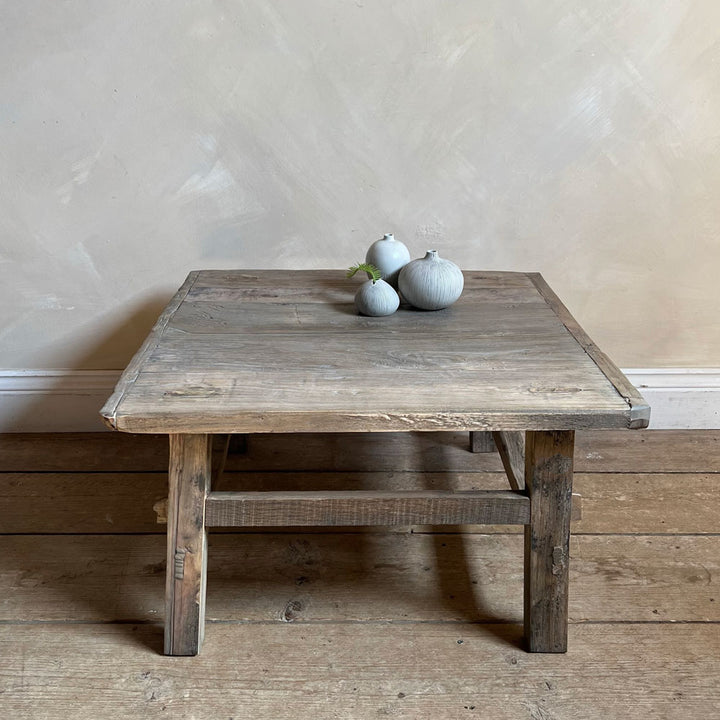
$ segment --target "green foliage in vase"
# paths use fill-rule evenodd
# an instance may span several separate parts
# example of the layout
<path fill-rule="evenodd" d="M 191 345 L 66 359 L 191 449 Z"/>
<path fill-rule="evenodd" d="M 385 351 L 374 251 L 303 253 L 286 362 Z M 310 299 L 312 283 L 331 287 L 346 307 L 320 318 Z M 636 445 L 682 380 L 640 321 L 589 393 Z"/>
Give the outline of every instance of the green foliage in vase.
<path fill-rule="evenodd" d="M 360 263 L 349 268 L 346 275 L 349 278 L 353 277 L 358 272 L 366 272 L 374 284 L 382 278 L 381 272 L 374 265 L 367 263 Z"/>

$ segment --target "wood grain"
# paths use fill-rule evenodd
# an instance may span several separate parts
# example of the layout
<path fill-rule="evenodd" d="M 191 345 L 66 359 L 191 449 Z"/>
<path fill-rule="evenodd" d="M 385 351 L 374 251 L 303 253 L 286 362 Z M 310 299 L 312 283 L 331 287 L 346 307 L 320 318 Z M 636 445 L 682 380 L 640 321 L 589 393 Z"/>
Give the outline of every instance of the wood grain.
<path fill-rule="evenodd" d="M 472 526 L 482 525 L 484 529 L 489 526 L 491 532 L 504 529 L 508 526 L 524 524 L 529 516 L 529 511 L 517 512 L 519 508 L 497 510 L 501 503 L 484 503 L 487 508 L 482 515 L 476 509 L 469 530 L 457 518 L 467 517 L 470 513 L 466 507 L 458 508 L 459 493 L 452 493 L 452 511 L 457 514 L 449 515 L 447 510 L 438 515 L 433 497 L 423 492 L 414 505 L 418 507 L 417 516 L 423 518 L 421 523 L 433 523 L 432 526 L 407 524 L 408 516 L 398 516 L 398 510 L 388 509 L 383 523 L 378 516 L 373 516 L 373 525 L 368 524 L 367 514 L 360 515 L 355 509 L 352 515 L 342 522 L 330 522 L 332 507 L 328 511 L 328 515 L 320 515 L 315 507 L 310 509 L 310 516 L 313 521 L 309 524 L 307 511 L 301 518 L 302 522 L 290 522 L 298 511 L 296 507 L 295 499 L 283 501 L 283 507 L 287 509 L 286 521 L 279 526 L 280 518 L 269 509 L 267 501 L 260 503 L 265 514 L 261 518 L 262 522 L 249 522 L 247 501 L 238 509 L 236 493 L 226 493 L 228 502 L 217 502 L 217 497 L 209 498 L 210 503 L 207 507 L 213 515 L 208 518 L 208 525 L 227 529 L 261 527 L 285 530 L 289 528 L 307 530 L 307 528 L 372 527 L 376 524 L 384 528 L 401 528 L 419 532 L 428 527 L 432 528 L 438 525 L 461 527 L 464 532 L 472 532 Z M 582 518 L 582 496 L 573 492 L 572 501 L 571 522 L 579 522 Z M 153 504 L 158 524 L 166 524 L 168 500 L 164 498 Z M 378 512 L 372 505 L 366 512 Z M 286 497 L 285 493 L 275 493 L 276 497 Z M 309 500 L 307 490 L 301 499 Z M 472 523 L 478 516 L 484 520 Z M 352 491 L 356 501 L 358 491 Z M 328 493 L 323 493 L 326 503 Z M 250 505 L 258 498 L 251 498 Z M 254 517 L 259 513 L 253 508 Z M 372 494 L 377 498 L 378 492 Z M 400 507 L 404 505 L 401 498 Z"/>
<path fill-rule="evenodd" d="M 207 561 L 207 531 L 205 527 L 205 500 L 210 489 L 211 475 L 211 438 L 206 435 L 170 435 L 169 493 L 168 506 L 166 571 L 165 655 L 194 655 L 198 653 L 202 643 L 204 628 Z"/>
<path fill-rule="evenodd" d="M 206 615 L 208 622 L 217 621 L 318 623 L 323 622 L 521 622 L 523 610 L 523 539 L 521 535 L 393 534 L 377 531 L 360 535 L 349 533 L 296 533 L 211 534 Z M 161 622 L 164 616 L 165 542 L 160 535 L 92 536 L 1 536 L 3 596 L 0 602 L 0 623 L 45 622 Z M 720 622 L 720 536 L 577 536 L 571 536 L 571 578 L 569 617 L 571 622 Z"/>
<path fill-rule="evenodd" d="M 523 312 L 513 316 L 510 311 L 516 303 L 494 299 L 482 301 L 476 298 L 470 303 L 456 305 L 451 309 L 429 312 L 414 312 L 412 326 L 406 320 L 407 308 L 401 313 L 383 317 L 370 317 L 357 314 L 353 309 L 353 298 L 351 293 L 346 295 L 344 303 L 281 301 L 266 304 L 253 301 L 217 302 L 196 300 L 190 297 L 178 308 L 165 332 L 166 336 L 180 338 L 183 333 L 204 334 L 250 334 L 254 335 L 279 334 L 297 331 L 300 327 L 313 332 L 353 334 L 359 342 L 362 335 L 388 332 L 394 335 L 412 335 L 419 329 L 444 334 L 468 334 L 468 328 L 476 324 L 475 313 L 492 313 L 500 304 L 508 316 L 509 327 L 526 330 L 533 336 L 540 335 L 542 328 L 532 327 L 532 320 L 545 316 L 543 299 L 536 296 L 533 302 L 523 303 Z M 498 337 L 507 334 L 507 329 L 489 325 L 483 330 Z M 442 324 L 442 329 L 438 330 L 438 319 Z"/>
<path fill-rule="evenodd" d="M 386 324 L 369 325 L 352 310 L 350 284 L 342 289 L 336 273 L 298 273 L 275 271 L 194 272 L 159 321 L 103 411 L 106 422 L 118 429 L 131 432 L 208 433 L 390 431 L 563 429 L 627 427 L 641 422 L 617 387 L 621 373 L 604 357 L 599 368 L 594 355 L 567 327 L 554 300 L 538 289 L 539 279 L 518 274 L 467 273 L 465 293 L 455 305 L 437 314 L 400 309 Z"/>
<path fill-rule="evenodd" d="M 0 533 L 165 533 L 165 525 L 158 525 L 153 505 L 167 496 L 167 473 L 76 473 L 0 473 Z M 720 524 L 720 474 L 575 473 L 574 488 L 583 498 L 583 518 L 572 526 L 573 533 L 685 533 L 700 534 L 716 532 Z M 273 472 L 224 473 L 223 489 L 236 491 L 365 490 L 409 491 L 417 489 L 459 491 L 503 489 L 507 481 L 502 473 L 418 473 L 414 472 L 340 473 L 327 471 L 307 473 Z M 516 526 L 458 526 L 458 532 L 516 532 Z M 394 528 L 400 532 L 430 532 L 432 527 L 413 525 Z"/>
<path fill-rule="evenodd" d="M 214 435 L 211 439 L 211 487 L 216 490 L 221 482 L 226 464 L 231 439 L 232 435 L 227 434 Z"/>
<path fill-rule="evenodd" d="M 496 453 L 474 455 L 468 452 L 468 434 L 461 432 L 406 433 L 260 434 L 252 436 L 249 452 L 241 456 L 230 454 L 227 467 L 229 471 L 314 470 L 363 471 L 502 471 L 502 463 Z M 166 472 L 168 464 L 167 436 L 100 432 L 96 433 L 70 433 L 0 434 L 0 472 Z M 637 430 L 632 433 L 613 430 L 590 430 L 576 432 L 575 468 L 580 472 L 609 473 L 713 473 L 720 469 L 720 431 Z"/>
<path fill-rule="evenodd" d="M 569 541 L 570 533 L 574 434 L 570 432 L 527 432 L 525 444 L 525 486 L 531 500 L 531 523 L 525 527 L 524 625 L 526 641 L 530 652 L 567 652 L 569 561 Z"/>
<path fill-rule="evenodd" d="M 525 487 L 525 435 L 521 432 L 495 432 L 492 435 L 504 467 L 511 488 L 515 490 L 523 490 Z"/>
<path fill-rule="evenodd" d="M 538 411 L 524 419 L 518 412 L 497 408 L 476 413 L 469 410 L 434 412 L 419 409 L 409 412 L 386 411 L 379 416 L 373 411 L 352 410 L 340 415 L 336 412 L 304 412 L 264 411 L 230 408 L 227 416 L 218 415 L 218 410 L 227 404 L 221 397 L 226 393 L 226 386 L 218 387 L 215 380 L 208 384 L 204 376 L 199 378 L 186 378 L 188 384 L 182 388 L 183 400 L 175 403 L 170 417 L 153 409 L 157 405 L 140 400 L 136 408 L 139 415 L 119 416 L 119 430 L 136 433 L 156 433 L 162 431 L 179 434 L 205 433 L 210 434 L 230 432 L 251 433 L 262 427 L 262 432 L 333 432 L 341 428 L 345 432 L 395 432 L 401 427 L 417 431 L 434 431 L 438 429 L 470 431 L 474 430 L 493 431 L 501 428 L 507 430 L 544 430 L 552 426 L 561 430 L 627 427 L 627 417 L 617 414 L 615 405 L 604 407 L 597 404 L 593 412 L 582 411 L 559 414 Z M 161 382 L 143 381 L 143 387 L 162 388 L 163 392 L 174 393 L 178 386 L 174 383 L 166 385 Z M 333 387 L 315 385 L 307 390 L 315 394 L 333 394 Z M 192 398 L 185 394 L 185 387 L 197 388 L 197 395 Z M 410 389 L 396 391 L 400 400 L 409 396 Z M 289 385 L 277 389 L 289 395 L 295 390 Z M 257 386 L 254 391 L 261 392 L 261 387 Z"/>
<path fill-rule="evenodd" d="M 191 272 L 158 318 L 151 332 L 125 369 L 113 393 L 100 411 L 101 416 L 109 427 L 114 428 L 118 405 L 134 382 L 146 359 L 160 341 L 167 325 L 171 318 L 188 294 L 199 276 L 199 272 Z"/>
<path fill-rule="evenodd" d="M 588 354 L 628 404 L 631 408 L 630 428 L 644 428 L 648 426 L 650 418 L 650 408 L 639 392 L 603 351 L 596 345 L 539 273 L 531 273 L 529 277 L 545 300 L 572 335 Z"/>
<path fill-rule="evenodd" d="M 488 524 L 524 525 L 530 521 L 530 501 L 523 495 L 507 491 L 477 491 L 455 492 L 422 491 L 424 492 L 355 491 L 244 492 L 213 492 L 206 499 L 206 525 L 211 526 L 346 526 L 433 524 L 437 525 Z"/>
<path fill-rule="evenodd" d="M 495 445 L 492 434 L 488 432 L 474 431 L 470 433 L 470 450 L 474 453 L 487 453 L 495 451 Z"/>
<path fill-rule="evenodd" d="M 720 708 L 717 678 L 720 674 L 720 629 L 694 625 L 580 625 L 571 627 L 572 656 L 532 656 L 519 652 L 520 628 L 515 625 L 459 626 L 425 625 L 421 633 L 412 625 L 341 625 L 333 628 L 292 624 L 272 625 L 209 625 L 205 652 L 189 664 L 154 654 L 159 637 L 155 626 L 46 626 L 0 627 L 0 704 L 7 717 L 52 720 L 82 713 L 85 718 L 123 720 L 142 718 L 251 718 L 265 720 L 393 717 L 407 719 L 478 717 L 491 707 L 494 720 L 525 718 L 603 718 L 609 720 L 645 720 L 649 718 L 713 718 Z"/>
<path fill-rule="evenodd" d="M 586 512 L 570 539 L 569 655 L 535 655 L 522 652 L 523 539 L 508 525 L 499 534 L 487 525 L 475 534 L 381 531 L 211 534 L 207 637 L 203 653 L 191 661 L 162 657 L 164 603 L 165 541 L 163 535 L 0 535 L 0 715 L 25 720 L 82 715 L 95 718 L 178 717 L 330 718 L 355 717 L 461 718 L 489 711 L 498 718 L 712 718 L 720 713 L 720 694 L 716 680 L 720 655 L 718 453 L 718 432 L 602 432 L 578 433 L 575 459 L 591 472 L 576 472 L 573 486 L 585 495 Z M 107 532 L 152 520 L 151 500 L 166 489 L 167 440 L 107 433 L 93 435 L 0 437 L 0 461 L 13 471 L 0 473 L 0 521 L 4 532 L 22 532 L 23 521 L 37 532 Z M 470 454 L 464 432 L 374 436 L 263 436 L 251 438 L 246 456 L 229 458 L 228 466 L 245 471 L 225 473 L 222 487 L 250 490 L 435 489 L 503 488 L 499 456 Z"/>

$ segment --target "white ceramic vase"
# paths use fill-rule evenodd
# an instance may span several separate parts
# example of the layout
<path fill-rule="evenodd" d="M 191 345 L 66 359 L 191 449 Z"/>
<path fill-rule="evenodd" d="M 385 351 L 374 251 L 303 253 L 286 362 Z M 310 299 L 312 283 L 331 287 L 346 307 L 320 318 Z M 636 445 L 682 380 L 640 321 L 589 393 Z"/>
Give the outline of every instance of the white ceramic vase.
<path fill-rule="evenodd" d="M 379 317 L 389 315 L 395 312 L 399 306 L 399 297 L 395 289 L 382 279 L 375 281 L 369 280 L 361 285 L 356 294 L 354 299 L 357 310 L 363 315 Z"/>
<path fill-rule="evenodd" d="M 380 271 L 382 278 L 397 290 L 398 284 L 398 276 L 400 269 L 410 261 L 410 255 L 408 249 L 402 242 L 395 239 L 393 234 L 388 233 L 371 245 L 366 254 L 366 263 L 372 264 Z"/>
<path fill-rule="evenodd" d="M 403 299 L 416 308 L 427 310 L 437 310 L 445 308 L 453 304 L 461 295 L 464 285 L 464 277 L 459 267 L 451 261 L 440 258 L 436 250 L 429 250 L 423 258 L 411 261 L 400 270 L 399 277 L 399 289 Z"/>

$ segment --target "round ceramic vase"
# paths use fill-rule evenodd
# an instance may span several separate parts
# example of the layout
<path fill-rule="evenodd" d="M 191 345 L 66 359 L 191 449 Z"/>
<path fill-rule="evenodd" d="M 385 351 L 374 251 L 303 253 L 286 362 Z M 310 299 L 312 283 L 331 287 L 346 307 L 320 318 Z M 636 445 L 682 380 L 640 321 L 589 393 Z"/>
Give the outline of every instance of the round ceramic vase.
<path fill-rule="evenodd" d="M 366 263 L 372 264 L 380 271 L 382 278 L 397 290 L 398 284 L 398 276 L 400 269 L 410 261 L 410 255 L 408 249 L 402 242 L 395 239 L 393 234 L 385 234 L 383 238 L 376 241 L 371 245 L 366 254 Z"/>
<path fill-rule="evenodd" d="M 437 310 L 445 308 L 453 304 L 461 295 L 464 285 L 464 277 L 459 267 L 451 261 L 440 258 L 436 250 L 429 250 L 424 258 L 413 260 L 403 267 L 399 274 L 399 289 L 405 301 L 417 308 L 427 310 Z"/>
<path fill-rule="evenodd" d="M 363 315 L 379 317 L 389 315 L 395 312 L 399 306 L 399 297 L 396 291 L 384 280 L 381 279 L 374 282 L 370 280 L 362 284 L 356 293 L 355 298 L 355 304 L 358 311 Z"/>

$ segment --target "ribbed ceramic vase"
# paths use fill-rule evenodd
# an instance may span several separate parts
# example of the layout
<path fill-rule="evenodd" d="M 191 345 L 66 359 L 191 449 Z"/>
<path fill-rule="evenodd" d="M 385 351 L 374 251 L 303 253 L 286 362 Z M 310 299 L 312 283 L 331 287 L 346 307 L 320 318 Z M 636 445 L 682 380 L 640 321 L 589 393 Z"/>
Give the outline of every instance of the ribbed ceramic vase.
<path fill-rule="evenodd" d="M 464 285 L 464 277 L 459 267 L 451 261 L 440 258 L 436 250 L 429 250 L 423 258 L 411 261 L 400 270 L 399 277 L 399 289 L 403 299 L 416 308 L 427 310 L 437 310 L 445 308 L 453 304 L 461 295 Z"/>
<path fill-rule="evenodd" d="M 354 299 L 357 310 L 364 315 L 377 317 L 389 315 L 395 312 L 399 306 L 399 297 L 396 291 L 388 283 L 381 279 L 375 281 L 369 280 L 361 285 L 356 294 Z"/>
<path fill-rule="evenodd" d="M 371 245 L 366 254 L 366 262 L 377 267 L 385 281 L 397 289 L 398 285 L 398 276 L 400 269 L 410 261 L 410 255 L 407 247 L 400 241 L 396 240 L 393 234 L 389 233 Z"/>

